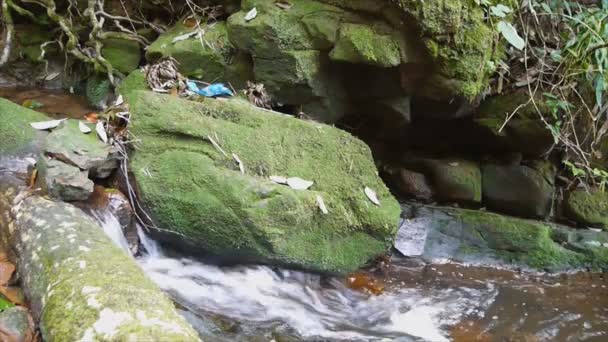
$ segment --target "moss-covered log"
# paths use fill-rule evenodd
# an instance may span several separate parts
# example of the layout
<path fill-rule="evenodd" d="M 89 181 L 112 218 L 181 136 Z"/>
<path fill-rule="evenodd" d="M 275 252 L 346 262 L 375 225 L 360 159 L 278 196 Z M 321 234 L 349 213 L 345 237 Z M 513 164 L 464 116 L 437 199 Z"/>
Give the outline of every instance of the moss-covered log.
<path fill-rule="evenodd" d="M 18 266 L 24 289 L 45 341 L 199 341 L 197 334 L 176 311 L 171 301 L 145 275 L 132 259 L 112 243 L 97 224 L 80 210 L 69 204 L 51 201 L 37 196 L 27 198 L 13 208 L 9 209 L 15 196 L 15 189 L 9 189 L 0 194 L 0 212 L 4 213 L 1 221 L 5 240 L 13 246 L 19 259 Z"/>

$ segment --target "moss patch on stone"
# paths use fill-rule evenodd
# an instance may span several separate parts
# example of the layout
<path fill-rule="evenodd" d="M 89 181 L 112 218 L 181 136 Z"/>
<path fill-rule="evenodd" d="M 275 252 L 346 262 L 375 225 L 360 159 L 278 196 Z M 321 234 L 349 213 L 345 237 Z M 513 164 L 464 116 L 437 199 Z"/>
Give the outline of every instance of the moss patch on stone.
<path fill-rule="evenodd" d="M 385 252 L 390 245 L 397 228 L 400 208 L 378 176 L 368 147 L 350 134 L 331 127 L 260 110 L 241 100 L 220 101 L 208 99 L 198 103 L 147 92 L 130 92 L 121 87 L 121 92 L 129 102 L 134 116 L 132 130 L 142 141 L 131 163 L 141 193 L 141 197 L 159 226 L 182 234 L 199 248 L 220 256 L 239 256 L 254 260 L 294 265 L 312 270 L 343 273 L 355 270 L 371 258 Z M 314 181 L 313 187 L 307 191 L 297 191 L 285 186 L 272 183 L 268 177 L 274 175 L 301 178 Z M 362 190 L 367 186 L 377 191 L 382 205 L 376 206 L 369 201 Z M 322 196 L 331 214 L 323 215 L 316 204 L 316 195 Z M 237 154 L 243 162 L 246 172 L 241 174 L 231 153 Z M 210 136 L 226 153 L 226 157 L 210 143 Z M 127 88 L 137 88 L 135 81 L 127 81 Z"/>
<path fill-rule="evenodd" d="M 330 53 L 330 59 L 337 61 L 343 61 L 353 63 L 360 63 L 382 67 L 394 67 L 401 64 L 401 55 L 399 45 L 393 36 L 381 33 L 376 31 L 373 26 L 353 24 L 343 24 L 340 28 L 336 45 Z"/>
<path fill-rule="evenodd" d="M 193 32 L 197 28 L 192 28 L 186 27 L 180 22 L 164 33 L 151 45 L 147 48 L 146 57 L 148 61 L 153 62 L 164 57 L 172 57 L 179 62 L 178 66 L 181 73 L 189 77 L 203 80 L 209 82 L 225 80 L 225 73 L 227 66 L 231 64 L 232 46 L 228 38 L 225 22 L 219 22 L 211 26 L 207 26 L 203 27 L 204 33 L 201 37 L 193 36 L 186 39 L 173 42 L 176 37 Z"/>
<path fill-rule="evenodd" d="M 482 7 L 471 0 L 445 0 L 429 1 L 407 0 L 390 0 L 393 4 L 397 5 L 406 15 L 413 19 L 429 55 L 433 58 L 434 66 L 438 75 L 435 79 L 424 86 L 425 91 L 430 96 L 458 95 L 470 99 L 475 98 L 487 85 L 487 81 L 493 70 L 489 67 L 490 61 L 501 59 L 502 55 L 501 43 L 497 33 L 485 21 L 485 15 Z"/>
<path fill-rule="evenodd" d="M 124 74 L 130 73 L 138 67 L 142 55 L 139 44 L 135 41 L 113 38 L 111 39 L 107 39 L 103 41 L 102 55 L 114 68 Z"/>
<path fill-rule="evenodd" d="M 577 222 L 586 225 L 594 227 L 599 227 L 608 230 L 608 192 L 605 192 L 597 190 L 589 192 L 582 190 L 576 190 L 571 192 L 565 202 L 565 211 L 567 216 Z"/>
<path fill-rule="evenodd" d="M 22 152 L 28 152 L 40 142 L 44 133 L 37 131 L 31 127 L 30 122 L 50 120 L 45 115 L 15 104 L 9 100 L 0 98 L 0 135 L 1 139 L 0 148 L 0 155 L 9 154 L 14 154 Z"/>

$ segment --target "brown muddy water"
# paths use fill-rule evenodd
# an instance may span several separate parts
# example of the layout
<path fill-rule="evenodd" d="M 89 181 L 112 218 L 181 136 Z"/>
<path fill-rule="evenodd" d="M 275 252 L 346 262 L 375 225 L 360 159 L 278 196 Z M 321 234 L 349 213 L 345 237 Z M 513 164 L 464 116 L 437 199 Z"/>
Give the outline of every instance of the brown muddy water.
<path fill-rule="evenodd" d="M 67 118 L 82 119 L 84 115 L 93 111 L 85 97 L 67 93 L 61 90 L 52 90 L 32 88 L 0 88 L 0 96 L 20 105 L 24 105 L 55 118 Z"/>
<path fill-rule="evenodd" d="M 458 342 L 479 341 L 608 341 L 608 281 L 605 275 L 584 272 L 570 274 L 552 275 L 492 268 L 474 267 L 449 263 L 430 265 L 418 260 L 396 257 L 381 271 L 370 275 L 376 294 L 352 288 L 353 277 L 332 277 L 265 266 L 218 267 L 190 257 L 168 252 L 140 231 L 140 238 L 149 253 L 137 258 L 138 263 L 155 282 L 173 298 L 183 314 L 207 341 L 454 341 Z M 35 100 L 43 104 L 38 110 L 54 116 L 80 118 L 91 111 L 83 97 L 42 90 L 0 89 L 0 95 L 20 104 L 27 100 Z M 116 219 L 98 219 L 103 228 L 114 241 L 120 242 L 122 231 Z M 0 159 L 0 173 L 15 173 L 14 162 Z"/>

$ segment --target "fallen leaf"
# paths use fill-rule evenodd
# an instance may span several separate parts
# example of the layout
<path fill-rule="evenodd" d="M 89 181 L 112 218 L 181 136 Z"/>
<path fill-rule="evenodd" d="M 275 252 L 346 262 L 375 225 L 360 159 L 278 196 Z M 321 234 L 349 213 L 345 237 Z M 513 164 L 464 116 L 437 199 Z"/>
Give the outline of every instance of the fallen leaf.
<path fill-rule="evenodd" d="M 48 74 L 45 78 L 46 81 L 49 81 L 54 79 L 61 74 L 58 72 L 53 72 L 55 73 Z"/>
<path fill-rule="evenodd" d="M 41 130 L 47 130 L 55 128 L 61 124 L 62 122 L 66 120 L 67 119 L 61 119 L 59 120 L 54 120 L 39 122 L 34 122 L 30 124 L 34 129 Z"/>
<path fill-rule="evenodd" d="M 317 205 L 318 205 L 320 209 L 323 214 L 328 214 L 329 212 L 324 202 L 323 198 L 319 195 L 317 195 L 316 198 Z"/>
<path fill-rule="evenodd" d="M 232 156 L 237 163 L 239 167 L 241 173 L 244 174 L 245 174 L 244 164 L 243 163 L 237 155 L 233 153 Z"/>
<path fill-rule="evenodd" d="M 36 100 L 30 99 L 29 99 L 22 102 L 22 106 L 33 110 L 38 109 L 44 106 L 42 103 Z"/>
<path fill-rule="evenodd" d="M 193 27 L 197 26 L 197 22 L 195 18 L 191 16 L 183 20 L 183 24 L 184 26 L 190 28 L 195 28 Z"/>
<path fill-rule="evenodd" d="M 278 1 L 274 3 L 276 6 L 282 9 L 290 9 L 293 5 L 289 3 L 286 1 Z"/>
<path fill-rule="evenodd" d="M 98 119 L 98 114 L 94 112 L 90 112 L 92 113 L 89 113 L 84 116 L 87 122 L 92 123 L 97 123 Z"/>
<path fill-rule="evenodd" d="M 0 294 L 1 294 L 8 299 L 8 300 L 17 305 L 25 305 L 25 300 L 23 292 L 20 288 L 16 287 L 8 286 L 0 286 Z"/>
<path fill-rule="evenodd" d="M 0 262 L 6 261 L 8 260 L 8 256 L 6 252 L 2 251 L 0 251 Z"/>
<path fill-rule="evenodd" d="M 35 184 L 37 177 L 38 174 L 38 170 L 36 169 L 34 169 L 31 174 L 27 184 L 29 188 L 33 188 Z"/>
<path fill-rule="evenodd" d="M 1 262 L 0 263 L 0 286 L 6 286 L 9 282 L 12 276 L 15 271 L 15 265 L 7 261 L 3 261 Z"/>
<path fill-rule="evenodd" d="M 123 104 L 124 103 L 124 99 L 122 95 L 119 94 L 119 95 L 115 101 L 114 104 L 114 106 L 119 106 Z"/>
<path fill-rule="evenodd" d="M 453 163 L 449 163 L 449 165 L 455 167 L 459 166 L 459 163 L 457 162 L 451 162 Z"/>
<path fill-rule="evenodd" d="M 381 295 L 384 291 L 384 284 L 380 281 L 366 274 L 362 273 L 355 273 L 348 276 L 347 281 L 347 286 L 351 289 L 376 295 Z"/>
<path fill-rule="evenodd" d="M 254 8 L 247 13 L 244 18 L 245 21 L 248 22 L 252 20 L 257 17 L 257 8 L 254 7 Z"/>
<path fill-rule="evenodd" d="M 287 179 L 286 177 L 278 176 L 270 176 L 269 179 L 275 183 L 285 185 L 287 185 Z"/>
<path fill-rule="evenodd" d="M 99 121 L 98 121 L 96 125 L 96 130 L 97 134 L 101 140 L 105 143 L 109 142 L 108 141 L 108 137 L 104 127 L 103 122 Z"/>
<path fill-rule="evenodd" d="M 287 185 L 290 187 L 295 190 L 306 190 L 311 187 L 314 183 L 313 181 L 309 181 L 302 179 L 298 177 L 292 177 L 287 179 Z"/>
<path fill-rule="evenodd" d="M 380 201 L 378 200 L 377 195 L 375 191 L 368 187 L 365 187 L 364 191 L 369 200 L 373 203 L 377 205 L 380 205 Z"/>
<path fill-rule="evenodd" d="M 87 134 L 91 132 L 92 130 L 86 124 L 81 121 L 79 121 L 79 128 L 82 133 Z"/>
<path fill-rule="evenodd" d="M 189 32 L 185 34 L 180 35 L 173 38 L 172 43 L 174 44 L 178 42 L 183 41 L 196 36 L 199 32 L 199 30 L 194 30 L 196 31 Z"/>
<path fill-rule="evenodd" d="M 177 96 L 179 95 L 178 90 L 175 86 L 173 89 L 172 87 L 169 91 L 169 94 L 172 96 Z"/>

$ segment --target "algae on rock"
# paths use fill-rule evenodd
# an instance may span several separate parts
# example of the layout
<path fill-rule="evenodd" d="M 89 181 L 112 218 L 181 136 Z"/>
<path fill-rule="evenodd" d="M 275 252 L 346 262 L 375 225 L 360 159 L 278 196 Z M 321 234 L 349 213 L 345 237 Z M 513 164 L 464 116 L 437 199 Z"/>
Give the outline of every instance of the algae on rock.
<path fill-rule="evenodd" d="M 372 258 L 385 252 L 390 245 L 397 228 L 400 208 L 378 176 L 368 146 L 349 134 L 332 127 L 260 110 L 241 100 L 220 101 L 207 99 L 199 103 L 139 90 L 145 87 L 142 73 L 134 73 L 125 82 L 120 90 L 130 104 L 133 117 L 132 130 L 142 141 L 131 162 L 142 201 L 160 227 L 179 233 L 170 240 L 180 239 L 196 249 L 229 259 L 280 263 L 320 271 L 344 273 L 355 270 Z M 271 175 L 302 178 L 316 182 L 309 191 L 298 191 L 269 181 Z M 369 201 L 363 191 L 366 186 L 375 189 L 382 204 L 378 207 Z M 324 215 L 316 204 L 316 195 L 322 196 L 330 214 Z M 230 153 L 237 154 L 244 164 L 246 173 L 242 175 Z M 228 155 L 224 156 L 211 142 L 212 138 Z"/>
<path fill-rule="evenodd" d="M 26 108 L 13 103 L 9 100 L 0 98 L 0 138 L 2 142 L 0 144 L 0 154 L 13 154 L 25 152 L 30 152 L 40 145 L 44 133 L 37 131 L 31 127 L 30 123 L 32 122 L 49 120 L 49 118 L 43 114 Z"/>
<path fill-rule="evenodd" d="M 567 216 L 577 222 L 593 227 L 599 227 L 608 230 L 608 192 L 597 190 L 588 192 L 584 190 L 575 190 L 569 194 L 565 202 L 565 212 Z"/>

